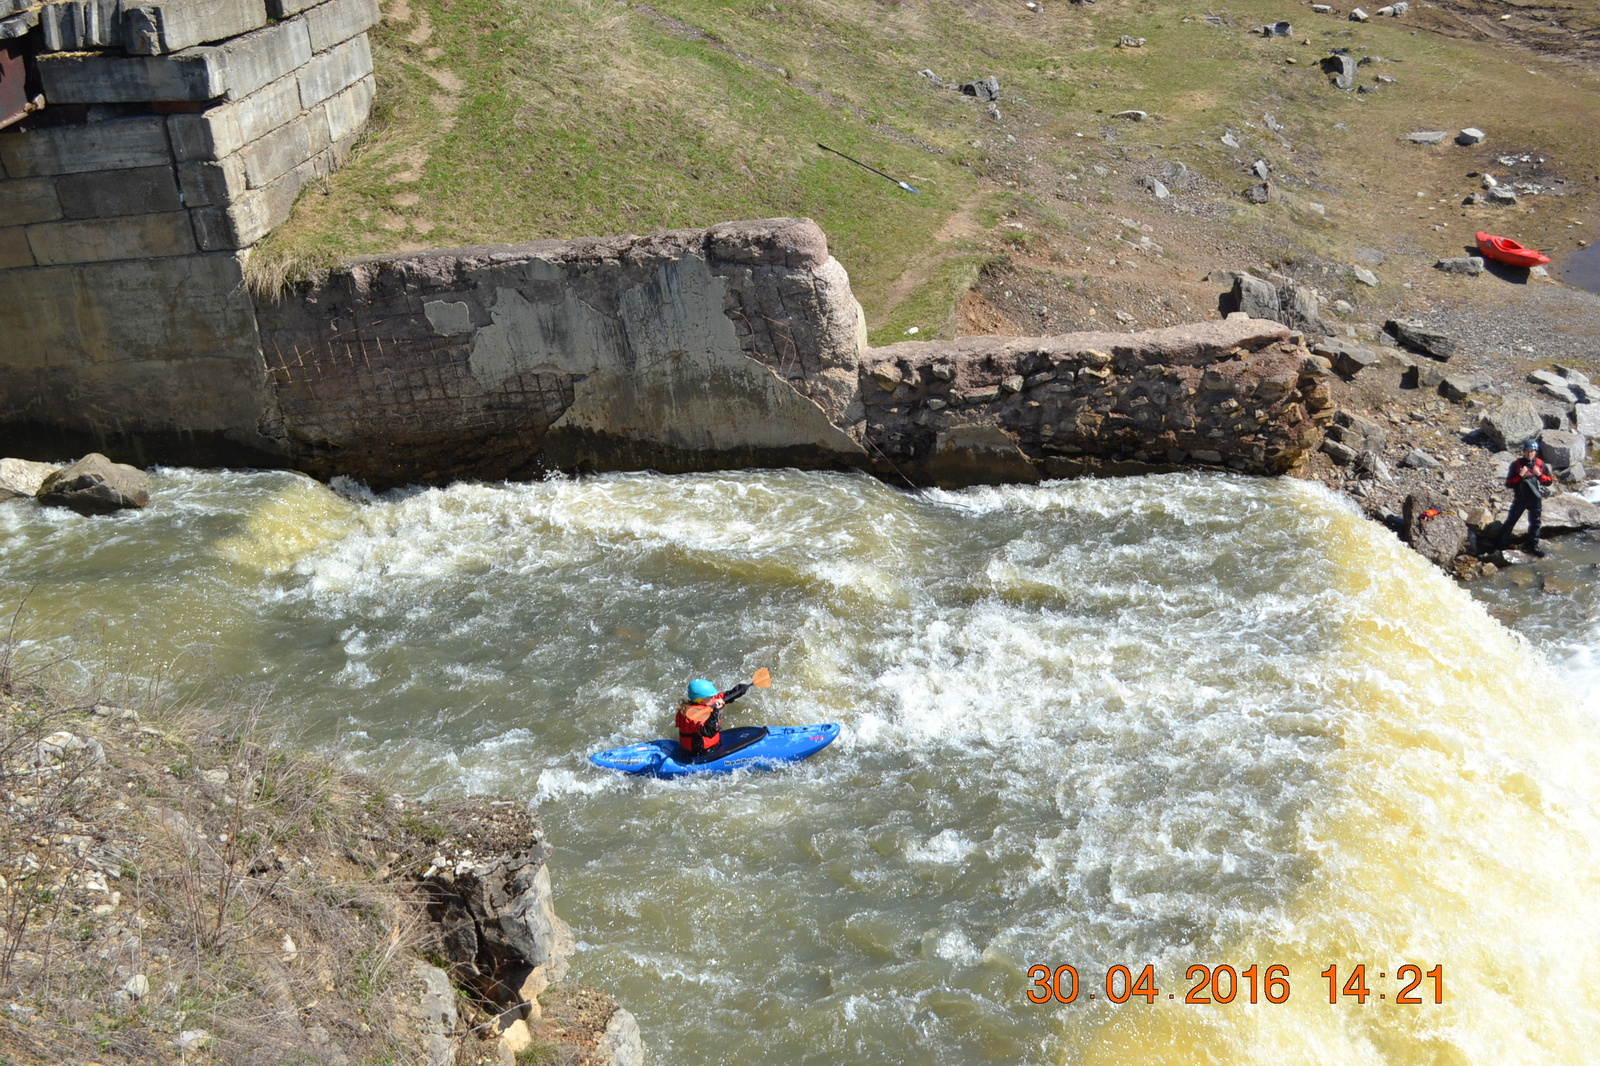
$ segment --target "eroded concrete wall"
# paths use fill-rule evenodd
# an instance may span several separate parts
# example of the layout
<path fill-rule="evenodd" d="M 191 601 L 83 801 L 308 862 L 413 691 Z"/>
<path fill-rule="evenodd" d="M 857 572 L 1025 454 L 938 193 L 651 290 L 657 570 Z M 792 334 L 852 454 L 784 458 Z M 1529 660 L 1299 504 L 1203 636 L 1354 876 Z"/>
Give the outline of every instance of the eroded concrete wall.
<path fill-rule="evenodd" d="M 859 357 L 865 330 L 844 271 L 828 254 L 822 231 L 808 220 L 782 219 L 652 235 L 427 253 L 361 262 L 258 308 L 262 344 L 289 451 L 297 465 L 320 475 L 350 474 L 380 485 L 465 477 L 518 477 L 553 469 L 653 468 L 674 471 L 752 466 L 847 468 L 871 465 L 860 438 Z"/>

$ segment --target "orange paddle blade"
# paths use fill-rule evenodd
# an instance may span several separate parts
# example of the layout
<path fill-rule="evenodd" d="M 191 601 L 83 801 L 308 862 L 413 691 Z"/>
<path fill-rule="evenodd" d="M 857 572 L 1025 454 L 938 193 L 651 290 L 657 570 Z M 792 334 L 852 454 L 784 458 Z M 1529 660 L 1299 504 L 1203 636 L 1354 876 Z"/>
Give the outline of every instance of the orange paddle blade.
<path fill-rule="evenodd" d="M 752 682 L 755 686 L 765 688 L 771 686 L 771 677 L 768 668 L 760 668 L 753 675 Z"/>

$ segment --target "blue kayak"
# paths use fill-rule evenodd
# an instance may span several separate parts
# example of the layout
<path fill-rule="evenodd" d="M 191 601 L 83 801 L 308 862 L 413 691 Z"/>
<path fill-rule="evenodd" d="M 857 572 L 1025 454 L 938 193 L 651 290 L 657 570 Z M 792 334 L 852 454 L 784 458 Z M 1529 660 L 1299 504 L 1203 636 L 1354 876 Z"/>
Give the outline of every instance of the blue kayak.
<path fill-rule="evenodd" d="M 800 761 L 823 749 L 838 736 L 840 725 L 829 723 L 794 727 L 745 727 L 723 730 L 721 742 L 715 750 L 698 754 L 685 753 L 675 739 L 662 739 L 630 745 L 590 755 L 590 761 L 599 767 L 618 770 L 631 774 L 673 778 L 694 774 L 719 774 L 744 769 L 770 769 L 782 764 Z"/>

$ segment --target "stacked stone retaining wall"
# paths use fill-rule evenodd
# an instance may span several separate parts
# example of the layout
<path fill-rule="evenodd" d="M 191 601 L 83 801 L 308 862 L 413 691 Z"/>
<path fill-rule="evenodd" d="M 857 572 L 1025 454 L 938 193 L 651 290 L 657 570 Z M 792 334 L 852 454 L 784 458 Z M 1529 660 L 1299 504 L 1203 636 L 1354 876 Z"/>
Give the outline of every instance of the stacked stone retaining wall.
<path fill-rule="evenodd" d="M 229 443 L 235 454 L 280 455 L 252 303 L 243 283 L 243 252 L 286 219 L 304 185 L 331 173 L 348 155 L 369 113 L 375 87 L 366 30 L 378 20 L 377 0 L 271 0 L 173 0 L 135 5 L 114 0 L 71 0 L 27 7 L 0 19 L 0 30 L 25 26 L 30 78 L 42 89 L 22 121 L 0 131 L 0 376 L 0 421 L 12 432 L 87 434 L 96 438 L 149 438 L 154 459 L 201 437 Z"/>

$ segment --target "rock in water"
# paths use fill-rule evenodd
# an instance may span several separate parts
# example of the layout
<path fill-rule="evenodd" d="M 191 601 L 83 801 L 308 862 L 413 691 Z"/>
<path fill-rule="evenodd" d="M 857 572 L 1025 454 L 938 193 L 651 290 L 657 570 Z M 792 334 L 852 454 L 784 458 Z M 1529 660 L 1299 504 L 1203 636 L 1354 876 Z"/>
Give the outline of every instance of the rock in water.
<path fill-rule="evenodd" d="M 1545 429 L 1543 417 L 1537 405 L 1529 398 L 1522 396 L 1510 396 L 1494 411 L 1483 414 L 1480 423 L 1481 429 L 1500 451 L 1520 450 L 1522 442 L 1539 436 Z"/>
<path fill-rule="evenodd" d="M 147 475 L 136 467 L 115 463 L 99 453 L 90 454 L 46 477 L 39 490 L 38 497 L 42 504 L 67 507 L 83 515 L 109 514 L 122 509 L 146 507 L 149 501 Z"/>
<path fill-rule="evenodd" d="M 36 496 L 45 478 L 61 468 L 58 464 L 41 463 L 12 458 L 0 459 L 0 500 Z"/>
<path fill-rule="evenodd" d="M 1543 529 L 1552 534 L 1600 528 L 1600 507 L 1581 496 L 1564 493 L 1544 500 L 1542 512 Z"/>
<path fill-rule="evenodd" d="M 1442 361 L 1448 361 L 1459 350 L 1459 344 L 1448 336 L 1419 322 L 1406 320 L 1389 320 L 1384 328 L 1403 346 Z"/>
<path fill-rule="evenodd" d="M 1448 570 L 1456 557 L 1465 551 L 1468 534 L 1467 524 L 1461 517 L 1446 509 L 1446 502 L 1427 494 L 1416 494 L 1407 497 L 1404 506 L 1404 539 L 1420 554 L 1442 568 Z"/>

